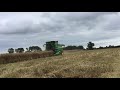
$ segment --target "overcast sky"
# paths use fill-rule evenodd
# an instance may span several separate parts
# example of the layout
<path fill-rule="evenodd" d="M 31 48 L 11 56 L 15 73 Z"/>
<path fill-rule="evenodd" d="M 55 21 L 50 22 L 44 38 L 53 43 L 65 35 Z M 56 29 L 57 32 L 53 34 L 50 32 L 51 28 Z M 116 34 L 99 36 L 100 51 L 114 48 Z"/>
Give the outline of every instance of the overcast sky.
<path fill-rule="evenodd" d="M 25 48 L 31 46 L 37 45 L 41 47 L 43 50 L 43 43 L 44 45 L 46 41 L 57 40 L 59 41 L 59 43 L 67 45 L 82 45 L 85 47 L 86 47 L 88 42 L 91 41 L 94 43 L 95 43 L 96 47 L 102 46 L 115 45 L 120 45 L 120 13 L 118 12 L 0 12 L 0 52 L 7 52 L 7 49 L 10 48 L 16 48 L 21 47 Z"/>

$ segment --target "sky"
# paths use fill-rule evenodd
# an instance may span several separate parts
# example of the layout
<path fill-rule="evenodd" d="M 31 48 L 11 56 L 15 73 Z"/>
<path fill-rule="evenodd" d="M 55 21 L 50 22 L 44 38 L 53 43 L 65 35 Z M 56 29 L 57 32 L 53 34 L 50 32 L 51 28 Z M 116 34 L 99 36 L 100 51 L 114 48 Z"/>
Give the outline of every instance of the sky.
<path fill-rule="evenodd" d="M 50 41 L 56 40 L 59 41 L 60 44 L 71 45 L 82 45 L 86 48 L 88 42 L 91 41 L 94 43 L 95 43 L 95 47 L 103 46 L 116 45 L 120 45 L 120 13 L 118 12 L 0 12 L 0 53 L 2 53 L 7 52 L 8 48 L 18 48 L 20 47 L 27 48 L 30 46 L 38 46 L 42 48 L 44 50 L 43 44 L 45 44 L 45 42 Z"/>

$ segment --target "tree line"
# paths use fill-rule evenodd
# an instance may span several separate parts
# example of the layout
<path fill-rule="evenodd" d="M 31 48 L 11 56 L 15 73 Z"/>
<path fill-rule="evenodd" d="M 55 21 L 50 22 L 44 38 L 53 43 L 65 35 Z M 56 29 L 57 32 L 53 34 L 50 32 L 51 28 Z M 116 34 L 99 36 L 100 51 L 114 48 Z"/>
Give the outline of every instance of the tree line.
<path fill-rule="evenodd" d="M 79 49 L 83 50 L 84 48 L 82 45 L 78 46 L 73 45 L 75 46 L 70 45 L 66 47 L 65 46 L 64 50 L 72 50 Z"/>
<path fill-rule="evenodd" d="M 93 47 L 96 45 L 94 43 L 90 42 L 87 43 L 87 48 L 86 49 L 81 45 L 77 46 L 73 45 L 74 46 L 70 45 L 67 45 L 69 46 L 62 48 L 65 50 L 76 50 L 74 49 L 83 50 L 87 50 L 100 49 L 114 48 L 120 48 L 120 45 L 117 46 L 111 45 L 104 47 L 100 46 L 99 48 Z M 42 49 L 38 46 L 30 46 L 28 49 L 27 47 L 25 52 L 24 48 L 16 48 L 18 49 L 9 48 L 8 51 L 10 53 L 16 53 L 14 52 L 18 53 L 29 52 L 35 52 L 42 51 Z"/>
<path fill-rule="evenodd" d="M 93 48 L 96 49 L 102 49 L 113 48 L 120 48 L 120 45 L 117 46 L 111 45 L 107 46 L 103 47 L 101 46 L 98 48 Z"/>
<path fill-rule="evenodd" d="M 120 48 L 120 45 L 117 46 L 111 45 L 103 47 L 101 45 L 99 48 L 93 47 L 96 45 L 94 43 L 90 42 L 87 43 L 87 48 L 85 49 L 82 45 L 78 46 L 74 46 L 76 45 L 72 46 L 73 45 L 69 46 L 65 47 L 64 50 L 73 50 L 77 49 L 82 50 L 90 50 L 97 49 L 101 49 L 114 48 Z"/>
<path fill-rule="evenodd" d="M 75 46 L 68 46 L 63 49 L 66 50 L 73 50 L 77 49 L 81 50 L 85 50 L 85 49 L 82 45 L 77 46 L 73 45 Z M 87 48 L 86 49 L 88 50 L 93 50 L 94 48 L 92 47 L 96 45 L 95 44 L 91 42 L 90 42 L 88 43 L 87 44 Z"/>
<path fill-rule="evenodd" d="M 42 49 L 38 46 L 31 46 L 28 48 L 26 48 L 26 51 L 23 49 L 25 48 L 16 48 L 18 49 L 9 48 L 8 51 L 10 53 L 16 53 L 14 52 L 19 53 L 23 53 L 25 51 L 25 52 L 35 52 L 42 51 Z"/>

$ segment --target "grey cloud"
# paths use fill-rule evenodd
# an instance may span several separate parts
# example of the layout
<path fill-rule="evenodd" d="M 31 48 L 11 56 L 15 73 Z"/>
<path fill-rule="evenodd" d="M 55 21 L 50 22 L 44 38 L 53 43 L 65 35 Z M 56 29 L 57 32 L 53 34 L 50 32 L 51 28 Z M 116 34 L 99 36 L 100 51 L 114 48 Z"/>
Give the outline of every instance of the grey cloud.
<path fill-rule="evenodd" d="M 42 22 L 37 25 L 33 23 L 35 22 L 32 19 L 27 21 L 22 20 L 25 21 L 20 23 L 19 23 L 21 20 L 19 22 L 19 19 L 15 21 L 12 21 L 12 25 L 11 22 L 8 22 L 6 26 L 4 26 L 9 28 L 6 28 L 6 30 L 7 32 L 4 31 L 0 33 L 3 34 L 21 34 L 34 33 L 34 32 L 38 33 L 42 31 L 46 31 L 48 30 L 52 32 L 56 32 L 60 30 L 64 30 L 65 27 L 72 27 L 74 28 L 80 26 L 84 26 L 89 27 L 87 28 L 91 30 L 94 26 L 96 24 L 94 20 L 96 20 L 96 18 L 101 16 L 105 14 L 112 14 L 110 13 L 78 13 L 80 12 L 76 13 L 70 13 L 72 12 L 67 13 L 55 13 L 57 14 L 53 13 L 55 14 L 49 13 L 45 13 L 41 16 L 44 18 L 47 17 L 49 22 L 48 23 L 46 18 L 46 22 Z M 40 19 L 38 21 L 42 20 L 40 18 L 42 17 L 38 16 L 37 16 L 38 18 L 36 19 Z M 53 15 L 54 17 L 51 16 Z"/>
<path fill-rule="evenodd" d="M 59 40 L 60 43 L 65 43 L 66 45 L 73 44 L 81 44 L 85 45 L 88 41 L 93 41 L 97 43 L 97 45 L 100 45 L 102 41 L 106 43 L 107 40 L 113 43 L 113 42 L 116 37 L 119 41 L 120 31 L 119 23 L 120 23 L 119 17 L 120 17 L 118 12 L 49 12 L 41 13 L 43 12 L 37 13 L 10 13 L 6 12 L 8 13 L 0 13 L 0 20 L 1 18 L 0 25 L 0 38 L 5 38 L 3 39 L 4 40 L 0 39 L 0 43 L 2 43 L 0 46 L 1 48 L 10 47 L 26 47 L 30 45 L 38 45 L 42 46 L 46 41 L 53 40 Z"/>

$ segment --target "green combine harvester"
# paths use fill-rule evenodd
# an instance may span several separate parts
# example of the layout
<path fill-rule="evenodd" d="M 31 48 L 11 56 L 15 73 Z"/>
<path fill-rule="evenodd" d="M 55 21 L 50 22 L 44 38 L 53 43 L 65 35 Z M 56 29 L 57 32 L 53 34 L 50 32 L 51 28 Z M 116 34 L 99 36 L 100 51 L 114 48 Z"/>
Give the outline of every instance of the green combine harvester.
<path fill-rule="evenodd" d="M 50 42 L 45 42 L 47 43 L 43 45 L 46 45 L 46 51 L 53 51 L 54 53 L 54 55 L 62 55 L 63 53 L 63 48 L 66 46 L 63 44 L 58 44 L 58 41 L 48 41 Z"/>

